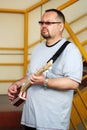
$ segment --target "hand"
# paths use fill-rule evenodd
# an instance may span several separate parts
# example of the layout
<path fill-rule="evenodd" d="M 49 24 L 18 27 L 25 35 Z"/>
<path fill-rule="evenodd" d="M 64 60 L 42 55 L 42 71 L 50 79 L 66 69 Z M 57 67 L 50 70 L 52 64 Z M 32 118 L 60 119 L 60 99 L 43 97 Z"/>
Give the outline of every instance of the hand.
<path fill-rule="evenodd" d="M 31 74 L 30 77 L 30 83 L 33 84 L 39 84 L 43 85 L 45 82 L 45 76 L 44 75 L 36 76 L 35 74 Z"/>
<path fill-rule="evenodd" d="M 9 100 L 13 101 L 18 95 L 19 91 L 20 93 L 20 87 L 22 86 L 17 85 L 19 84 L 13 83 L 8 89 L 8 94 Z"/>

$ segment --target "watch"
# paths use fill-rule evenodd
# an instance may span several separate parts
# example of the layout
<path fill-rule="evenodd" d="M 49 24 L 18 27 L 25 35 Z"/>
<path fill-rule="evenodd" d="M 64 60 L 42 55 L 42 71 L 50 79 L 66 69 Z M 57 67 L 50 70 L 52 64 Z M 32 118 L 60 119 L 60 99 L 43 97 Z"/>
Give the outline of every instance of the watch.
<path fill-rule="evenodd" d="M 46 78 L 45 81 L 44 86 L 47 87 L 48 85 L 48 78 Z"/>

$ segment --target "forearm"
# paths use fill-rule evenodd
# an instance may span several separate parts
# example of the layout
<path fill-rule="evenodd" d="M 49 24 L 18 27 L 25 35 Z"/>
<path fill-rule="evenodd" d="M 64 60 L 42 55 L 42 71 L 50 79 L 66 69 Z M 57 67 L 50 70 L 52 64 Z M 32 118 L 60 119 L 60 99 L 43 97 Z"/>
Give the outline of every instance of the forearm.
<path fill-rule="evenodd" d="M 62 90 L 73 89 L 77 89 L 79 85 L 79 83 L 66 77 L 64 78 L 49 78 L 48 81 L 48 88 L 50 88 Z"/>
<path fill-rule="evenodd" d="M 19 86 L 23 84 L 25 82 L 26 82 L 27 79 L 28 81 L 28 76 L 23 77 L 22 79 L 18 80 L 12 84 L 15 84 Z"/>
<path fill-rule="evenodd" d="M 79 83 L 69 78 L 65 77 L 60 77 L 62 78 L 48 78 L 47 88 L 48 87 L 49 88 L 61 90 L 73 89 L 77 89 L 79 85 Z M 39 76 L 37 76 L 33 74 L 30 76 L 30 83 L 33 84 L 40 84 L 46 86 L 46 79 L 43 75 Z"/>

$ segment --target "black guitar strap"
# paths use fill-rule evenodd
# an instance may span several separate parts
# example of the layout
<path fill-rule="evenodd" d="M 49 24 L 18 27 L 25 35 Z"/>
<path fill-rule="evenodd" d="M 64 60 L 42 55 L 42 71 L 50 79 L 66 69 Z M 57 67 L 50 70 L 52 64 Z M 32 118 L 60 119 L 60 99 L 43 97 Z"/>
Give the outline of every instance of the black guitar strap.
<path fill-rule="evenodd" d="M 65 41 L 65 42 L 57 51 L 47 62 L 47 63 L 51 60 L 53 60 L 53 64 L 55 62 L 57 58 L 58 58 L 65 48 L 70 42 L 69 41 Z"/>

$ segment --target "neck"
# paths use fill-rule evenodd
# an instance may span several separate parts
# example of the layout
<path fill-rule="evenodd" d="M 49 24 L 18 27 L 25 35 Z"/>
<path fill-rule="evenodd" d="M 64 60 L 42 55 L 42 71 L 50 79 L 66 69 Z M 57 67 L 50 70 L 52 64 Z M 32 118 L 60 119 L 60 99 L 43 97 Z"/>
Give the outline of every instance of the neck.
<path fill-rule="evenodd" d="M 51 40 L 53 39 L 48 39 L 46 43 L 49 47 L 50 46 L 61 40 L 63 38 L 59 38 L 57 39 L 53 40 L 55 39 Z"/>

